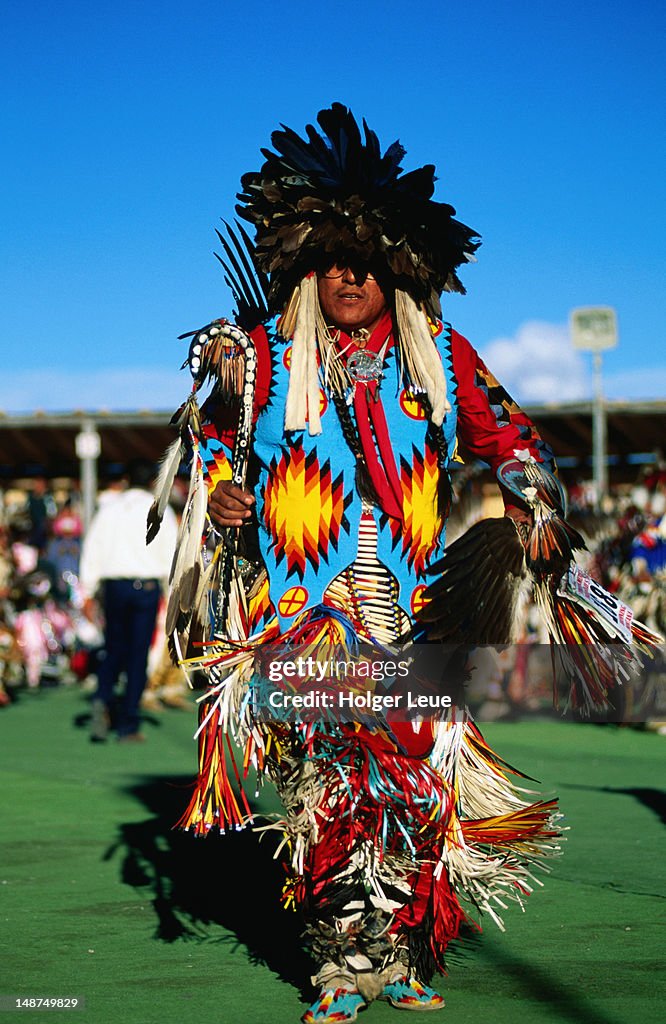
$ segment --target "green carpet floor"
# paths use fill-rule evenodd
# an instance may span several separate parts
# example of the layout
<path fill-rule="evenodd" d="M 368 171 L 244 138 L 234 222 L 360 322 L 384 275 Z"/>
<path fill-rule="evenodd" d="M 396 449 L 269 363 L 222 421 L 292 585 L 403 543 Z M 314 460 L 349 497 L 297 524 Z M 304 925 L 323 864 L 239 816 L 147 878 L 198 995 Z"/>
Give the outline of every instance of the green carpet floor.
<path fill-rule="evenodd" d="M 296 1024 L 305 1005 L 308 964 L 299 948 L 297 918 L 279 909 L 280 870 L 272 860 L 273 843 L 247 831 L 201 842 L 170 829 L 185 805 L 195 764 L 194 713 L 173 710 L 147 719 L 145 745 L 89 744 L 86 728 L 88 701 L 74 688 L 27 693 L 0 714 L 0 996 L 74 996 L 85 999 L 84 1010 L 65 1011 L 0 1011 L 0 1020 L 48 1021 L 52 1015 L 94 1024 L 170 1024 L 174 1022 Z M 452 952 L 448 977 L 440 981 L 448 1006 L 434 1020 L 459 1024 L 630 1024 L 647 1024 L 661 1017 L 660 985 L 663 960 L 663 847 L 665 738 L 624 729 L 544 721 L 487 726 L 484 734 L 504 757 L 541 780 L 543 792 L 558 792 L 569 831 L 564 853 L 522 914 L 517 905 L 506 912 L 506 934 L 487 921 L 483 933 Z M 386 1024 L 407 1018 L 386 1004 L 375 1004 L 360 1018 L 363 1024 Z M 275 808 L 267 792 L 258 803 L 261 810 Z"/>

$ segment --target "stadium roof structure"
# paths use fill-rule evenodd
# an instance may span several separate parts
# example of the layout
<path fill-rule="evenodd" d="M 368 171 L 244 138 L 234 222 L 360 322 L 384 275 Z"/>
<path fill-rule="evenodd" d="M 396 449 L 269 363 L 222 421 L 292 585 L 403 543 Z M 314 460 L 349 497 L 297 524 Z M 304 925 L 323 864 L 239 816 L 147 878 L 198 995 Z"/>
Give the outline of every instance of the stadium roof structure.
<path fill-rule="evenodd" d="M 171 413 L 152 410 L 131 412 L 93 411 L 78 410 L 67 413 L 50 413 L 37 411 L 22 415 L 0 415 L 0 474 L 4 480 L 43 474 L 48 477 L 78 476 L 78 460 L 76 454 L 76 437 L 85 426 L 93 427 L 101 437 L 100 476 L 109 467 L 125 463 L 135 457 L 157 460 L 175 435 L 170 423 Z M 606 401 L 608 452 L 612 478 L 632 478 L 637 464 L 661 458 L 666 437 L 666 400 L 651 401 Z M 592 402 L 525 406 L 525 410 L 536 423 L 542 435 L 552 446 L 563 469 L 584 473 L 590 463 L 592 448 Z"/>
<path fill-rule="evenodd" d="M 610 463 L 630 465 L 662 457 L 666 443 L 666 400 L 637 401 L 605 400 L 607 426 L 607 450 Z M 551 444 L 558 460 L 577 460 L 581 465 L 591 461 L 593 442 L 593 402 L 583 402 L 526 406 L 525 411 L 536 424 L 543 437 Z"/>

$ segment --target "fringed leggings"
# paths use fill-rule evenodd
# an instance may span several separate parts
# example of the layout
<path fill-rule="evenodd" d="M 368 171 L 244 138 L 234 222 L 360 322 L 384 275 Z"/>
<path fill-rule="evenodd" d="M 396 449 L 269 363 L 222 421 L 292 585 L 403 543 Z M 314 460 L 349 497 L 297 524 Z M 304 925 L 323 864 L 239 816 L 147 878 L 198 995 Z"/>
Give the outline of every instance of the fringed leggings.
<path fill-rule="evenodd" d="M 411 974 L 426 982 L 443 963 L 444 948 L 458 933 L 464 915 L 450 889 L 445 871 L 436 876 L 435 867 L 452 800 L 445 780 L 434 772 L 423 755 L 423 740 L 410 730 L 420 748 L 418 757 L 398 750 L 386 736 L 353 726 L 342 726 L 323 734 L 321 730 L 310 744 L 294 743 L 293 757 L 284 759 L 278 787 L 286 807 L 285 831 L 293 834 L 303 830 L 304 815 L 314 824 L 307 846 L 301 876 L 292 878 L 290 889 L 306 916 L 306 940 L 318 972 L 312 980 L 320 987 L 356 986 L 368 1000 L 376 997 L 385 983 L 400 974 Z M 309 801 L 310 814 L 303 813 Z"/>

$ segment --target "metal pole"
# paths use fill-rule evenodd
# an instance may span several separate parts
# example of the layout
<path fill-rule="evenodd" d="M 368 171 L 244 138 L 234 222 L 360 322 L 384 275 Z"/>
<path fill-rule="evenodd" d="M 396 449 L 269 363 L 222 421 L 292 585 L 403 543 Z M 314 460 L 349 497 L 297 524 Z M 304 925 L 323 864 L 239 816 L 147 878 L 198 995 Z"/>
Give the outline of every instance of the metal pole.
<path fill-rule="evenodd" d="M 76 438 L 76 452 L 80 461 L 80 475 L 83 527 L 84 536 L 88 529 L 94 513 L 97 495 L 98 476 L 97 471 L 97 460 L 100 453 L 100 437 L 95 428 L 95 422 L 91 419 L 85 419 L 81 425 L 81 431 Z"/>
<path fill-rule="evenodd" d="M 600 351 L 594 351 L 593 356 L 594 378 L 593 438 L 593 467 L 597 506 L 599 507 L 607 493 L 608 489 L 607 456 L 606 452 L 607 442 L 607 433 L 606 412 L 603 391 L 602 366 L 602 355 Z"/>
<path fill-rule="evenodd" d="M 89 528 L 94 512 L 97 490 L 97 462 L 95 458 L 84 457 L 81 461 L 81 481 L 83 512 L 83 529 L 85 534 Z"/>

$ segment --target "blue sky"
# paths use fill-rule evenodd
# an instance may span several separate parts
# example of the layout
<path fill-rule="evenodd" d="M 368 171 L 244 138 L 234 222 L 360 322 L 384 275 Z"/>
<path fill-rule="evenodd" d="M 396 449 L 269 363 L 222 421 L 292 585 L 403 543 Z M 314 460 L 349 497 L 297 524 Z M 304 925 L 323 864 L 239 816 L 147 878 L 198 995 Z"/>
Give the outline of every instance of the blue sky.
<path fill-rule="evenodd" d="M 152 3 L 25 0 L 3 12 L 3 185 L 0 195 L 0 321 L 2 360 L 0 410 L 173 407 L 188 388 L 177 335 L 230 311 L 231 303 L 213 252 L 219 217 L 232 218 L 240 174 L 261 164 L 260 151 L 281 121 L 300 131 L 322 106 L 338 99 L 366 118 L 386 146 L 398 136 L 407 149 L 405 169 L 433 161 L 439 176 L 436 198 L 449 202 L 484 237 L 477 264 L 463 271 L 468 296 L 446 298 L 445 316 L 480 349 L 497 375 L 523 402 L 571 399 L 590 395 L 590 358 L 570 349 L 566 325 L 572 307 L 601 304 L 616 307 L 621 345 L 605 356 L 606 390 L 611 397 L 648 398 L 666 396 L 665 296 L 666 230 L 663 190 L 665 160 L 663 46 L 666 16 L 659 0 L 583 0 L 559 3 L 422 0 L 316 5 L 298 0 L 270 3 Z"/>

